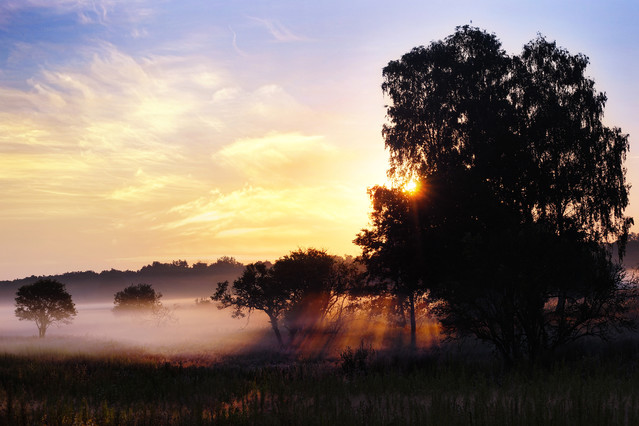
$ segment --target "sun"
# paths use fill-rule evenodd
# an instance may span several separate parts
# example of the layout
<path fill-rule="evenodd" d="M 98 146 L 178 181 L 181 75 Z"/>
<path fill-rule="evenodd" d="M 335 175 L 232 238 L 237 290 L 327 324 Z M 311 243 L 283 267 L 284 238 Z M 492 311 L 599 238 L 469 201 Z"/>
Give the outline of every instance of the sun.
<path fill-rule="evenodd" d="M 407 182 L 402 186 L 402 190 L 407 193 L 412 194 L 416 193 L 417 192 L 419 188 L 419 184 L 417 180 L 413 178 Z"/>

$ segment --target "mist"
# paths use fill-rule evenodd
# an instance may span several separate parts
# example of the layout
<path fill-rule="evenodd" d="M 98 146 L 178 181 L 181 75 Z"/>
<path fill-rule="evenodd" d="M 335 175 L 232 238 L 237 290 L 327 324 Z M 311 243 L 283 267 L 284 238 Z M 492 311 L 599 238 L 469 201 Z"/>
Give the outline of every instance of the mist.
<path fill-rule="evenodd" d="M 148 313 L 114 313 L 112 301 L 76 303 L 77 315 L 70 324 L 54 324 L 49 327 L 45 338 L 38 338 L 37 327 L 33 321 L 19 321 L 14 312 L 15 306 L 7 301 L 0 304 L 0 346 L 3 352 L 14 353 L 55 353 L 69 355 L 91 355 L 102 356 L 132 352 L 175 359 L 182 359 L 197 363 L 210 363 L 229 355 L 244 353 L 281 352 L 266 316 L 262 311 L 254 311 L 246 318 L 232 318 L 230 309 L 218 309 L 216 304 L 205 299 L 175 298 L 161 301 L 168 310 L 168 316 L 158 317 Z M 348 314 L 338 332 L 319 331 L 307 334 L 286 350 L 302 356 L 318 356 L 334 358 L 347 347 L 355 348 L 363 345 L 376 350 L 405 347 L 409 339 L 406 329 L 393 323 L 382 317 L 371 318 L 366 310 Z M 426 348 L 437 345 L 440 341 L 440 327 L 436 321 L 426 318 L 421 320 L 418 330 L 419 347 Z"/>
<path fill-rule="evenodd" d="M 268 348 L 270 328 L 265 316 L 258 312 L 251 313 L 250 318 L 236 319 L 232 318 L 229 311 L 220 310 L 212 303 L 197 304 L 194 299 L 175 298 L 162 301 L 163 306 L 169 309 L 168 317 L 158 318 L 150 314 L 117 314 L 113 312 L 113 302 L 76 303 L 77 315 L 70 324 L 54 324 L 49 327 L 45 339 L 38 338 L 37 327 L 33 321 L 20 321 L 14 314 L 15 306 L 5 300 L 0 306 L 0 335 L 2 350 L 6 352 L 18 352 L 40 350 L 55 350 L 70 353 L 102 353 L 110 351 L 119 352 L 131 350 L 166 356 L 178 356 L 185 355 L 210 358 L 240 351 L 258 342 Z"/>

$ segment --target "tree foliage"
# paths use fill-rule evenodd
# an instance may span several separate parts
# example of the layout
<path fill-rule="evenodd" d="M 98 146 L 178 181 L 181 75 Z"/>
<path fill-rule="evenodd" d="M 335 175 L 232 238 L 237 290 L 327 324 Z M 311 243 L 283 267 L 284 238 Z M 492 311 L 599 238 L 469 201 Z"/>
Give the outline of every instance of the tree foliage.
<path fill-rule="evenodd" d="M 114 312 L 152 311 L 161 305 L 161 300 L 162 295 L 160 292 L 156 292 L 150 284 L 142 283 L 135 285 L 131 285 L 120 291 L 114 295 Z"/>
<path fill-rule="evenodd" d="M 19 320 L 25 320 L 34 321 L 38 329 L 40 338 L 44 337 L 49 326 L 55 323 L 62 323 L 66 324 L 70 323 L 77 314 L 71 295 L 65 290 L 65 285 L 55 280 L 49 279 L 41 279 L 30 285 L 25 285 L 19 288 L 16 294 L 15 303 L 16 307 L 15 314 Z"/>
<path fill-rule="evenodd" d="M 486 184 L 497 197 L 498 201 L 519 213 L 519 221 L 540 223 L 559 233 L 569 230 L 581 231 L 594 241 L 625 234 L 631 221 L 622 214 L 628 203 L 628 192 L 623 165 L 628 147 L 628 136 L 619 129 L 606 127 L 602 122 L 606 96 L 594 90 L 594 82 L 584 75 L 589 59 L 583 55 L 573 55 L 540 36 L 526 45 L 520 56 L 508 57 L 495 36 L 468 26 L 457 29 L 456 33 L 427 47 L 416 48 L 385 68 L 383 89 L 392 101 L 387 113 L 389 121 L 382 132 L 391 155 L 391 175 L 397 177 L 414 173 L 428 180 L 439 175 L 456 177 L 460 174 L 471 175 L 474 185 Z"/>
<path fill-rule="evenodd" d="M 424 192 L 411 197 L 397 189 L 374 188 L 370 193 L 373 201 L 372 228 L 361 232 L 356 242 L 362 246 L 367 267 L 379 279 L 391 279 L 398 288 L 411 281 L 421 293 L 427 290 L 445 302 L 439 310 L 444 324 L 451 333 L 472 334 L 495 345 L 505 358 L 511 360 L 524 354 L 534 358 L 582 335 L 604 335 L 610 328 L 630 326 L 623 315 L 626 290 L 622 290 L 623 274 L 602 244 L 618 239 L 622 253 L 631 219 L 623 215 L 629 199 L 623 164 L 628 146 L 628 137 L 617 128 L 607 128 L 602 122 L 606 98 L 585 75 L 588 57 L 572 54 L 540 36 L 525 45 L 521 56 L 507 56 L 496 36 L 466 25 L 444 40 L 415 48 L 383 69 L 383 90 L 390 99 L 383 133 L 390 156 L 389 174 L 398 184 L 418 176 Z"/>

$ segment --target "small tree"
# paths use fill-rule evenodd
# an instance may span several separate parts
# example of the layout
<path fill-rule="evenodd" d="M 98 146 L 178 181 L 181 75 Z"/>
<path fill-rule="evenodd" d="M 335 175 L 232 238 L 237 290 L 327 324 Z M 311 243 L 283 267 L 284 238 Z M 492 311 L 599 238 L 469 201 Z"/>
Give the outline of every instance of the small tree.
<path fill-rule="evenodd" d="M 41 279 L 32 284 L 23 286 L 18 289 L 15 300 L 16 306 L 15 315 L 21 320 L 26 320 L 35 321 L 38 328 L 40 338 L 45 337 L 46 331 L 49 326 L 54 323 L 61 323 L 68 324 L 77 314 L 75 307 L 70 294 L 66 290 L 64 284 L 52 279 Z"/>
<path fill-rule="evenodd" d="M 115 294 L 114 305 L 113 311 L 118 312 L 150 311 L 161 305 L 160 299 L 162 295 L 161 293 L 154 290 L 150 284 L 142 283 L 135 285 L 130 285 L 123 290 Z"/>
<path fill-rule="evenodd" d="M 234 281 L 231 290 L 228 281 L 218 283 L 216 291 L 210 299 L 220 302 L 218 308 L 223 309 L 231 306 L 235 309 L 232 315 L 235 318 L 241 318 L 255 310 L 263 311 L 269 318 L 270 323 L 280 346 L 284 346 L 279 327 L 279 322 L 289 303 L 289 292 L 278 283 L 273 277 L 271 268 L 265 262 L 257 262 L 246 266 L 242 275 Z"/>
<path fill-rule="evenodd" d="M 113 312 L 123 313 L 150 314 L 153 320 L 159 325 L 167 321 L 175 320 L 172 315 L 170 309 L 163 306 L 161 302 L 162 293 L 155 291 L 150 284 L 142 283 L 135 285 L 131 285 L 123 290 L 115 294 L 114 305 Z"/>

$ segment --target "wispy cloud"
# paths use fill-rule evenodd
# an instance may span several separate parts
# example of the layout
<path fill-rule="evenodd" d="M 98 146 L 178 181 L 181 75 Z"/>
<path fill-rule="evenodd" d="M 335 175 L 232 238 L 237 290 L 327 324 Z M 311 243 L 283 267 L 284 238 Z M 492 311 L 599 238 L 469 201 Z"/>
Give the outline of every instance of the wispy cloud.
<path fill-rule="evenodd" d="M 209 138 L 210 126 L 203 124 L 194 111 L 202 112 L 210 101 L 210 96 L 202 92 L 216 87 L 215 73 L 196 64 L 173 58 L 149 57 L 135 60 L 107 43 L 86 53 L 86 63 L 82 66 L 64 66 L 43 70 L 27 80 L 27 89 L 0 87 L 3 102 L 0 106 L 0 178 L 3 198 L 17 208 L 31 209 L 40 200 L 46 199 L 61 206 L 67 205 L 69 215 L 81 203 L 98 211 L 104 207 L 94 201 L 99 197 L 115 201 L 148 200 L 148 195 L 184 189 L 184 185 L 175 185 L 180 179 L 194 181 L 193 159 L 188 161 L 184 143 L 190 141 L 179 136 L 183 129 L 199 129 L 200 139 Z M 66 203 L 66 194 L 84 194 L 85 201 L 74 199 Z M 8 193 L 8 184 L 22 188 L 22 194 L 16 191 Z M 142 176 L 137 170 L 146 170 Z"/>
<path fill-rule="evenodd" d="M 307 41 L 307 38 L 294 33 L 288 28 L 282 24 L 277 20 L 254 17 L 250 17 L 248 18 L 257 23 L 268 31 L 273 38 L 278 42 L 292 42 Z"/>
<path fill-rule="evenodd" d="M 194 55 L 150 55 L 134 57 L 111 44 L 103 42 L 81 49 L 72 63 L 43 67 L 26 78 L 24 87 L 0 86 L 0 194 L 3 200 L 0 229 L 10 241 L 19 239 L 17 222 L 45 231 L 51 240 L 66 239 L 70 247 L 66 256 L 84 257 L 93 241 L 103 241 L 102 252 L 105 257 L 139 257 L 143 253 L 157 253 L 157 257 L 206 252 L 214 243 L 220 254 L 276 257 L 298 245 L 335 247 L 329 243 L 343 234 L 343 247 L 350 246 L 353 232 L 365 218 L 366 202 L 363 188 L 356 194 L 339 180 L 348 153 L 330 142 L 323 134 L 302 130 L 317 123 L 317 114 L 292 96 L 280 83 L 247 84 L 210 58 Z M 41 243 L 38 250 L 50 250 L 54 243 Z M 347 212 L 349 205 L 363 205 L 360 210 Z M 317 237 L 314 229 L 323 229 L 323 237 Z"/>
<path fill-rule="evenodd" d="M 238 46 L 237 41 L 237 35 L 235 31 L 229 26 L 229 30 L 231 31 L 232 35 L 232 46 L 235 52 L 241 56 L 244 57 L 248 56 L 246 52 L 245 52 Z"/>
<path fill-rule="evenodd" d="M 331 176 L 326 172 L 326 167 L 331 165 L 339 154 L 339 150 L 325 142 L 323 136 L 317 135 L 308 136 L 297 133 L 283 133 L 271 132 L 264 136 L 252 138 L 243 138 L 223 147 L 213 155 L 213 159 L 236 169 L 253 181 L 261 183 L 270 182 L 275 182 L 292 184 L 313 183 L 317 182 L 318 175 Z"/>
<path fill-rule="evenodd" d="M 205 238 L 227 238 L 250 234 L 256 240 L 252 244 L 259 244 L 265 249 L 274 239 L 283 238 L 283 234 L 278 237 L 278 230 L 284 232 L 289 245 L 313 245 L 313 238 L 319 241 L 333 238 L 329 233 L 320 239 L 313 230 L 323 228 L 327 231 L 347 234 L 352 231 L 353 224 L 361 222 L 362 217 L 360 212 L 353 214 L 355 210 L 346 208 L 349 204 L 358 203 L 358 199 L 354 198 L 348 189 L 341 187 L 319 185 L 319 186 L 277 187 L 246 186 L 241 189 L 227 193 L 215 190 L 208 195 L 175 207 L 167 213 L 174 219 L 164 221 L 158 225 L 158 229 L 176 231 L 186 235 L 197 235 Z M 351 242 L 349 238 L 343 246 Z"/>
<path fill-rule="evenodd" d="M 136 0 L 132 1 L 126 0 L 58 0 L 54 1 L 46 0 L 23 0 L 15 1 L 9 0 L 0 5 L 0 24 L 6 24 L 10 22 L 14 13 L 24 10 L 40 10 L 59 15 L 74 14 L 80 24 L 105 24 L 109 22 L 112 15 L 118 17 L 115 19 L 133 23 L 139 22 L 154 14 L 153 9 L 154 1 L 144 0 Z"/>

